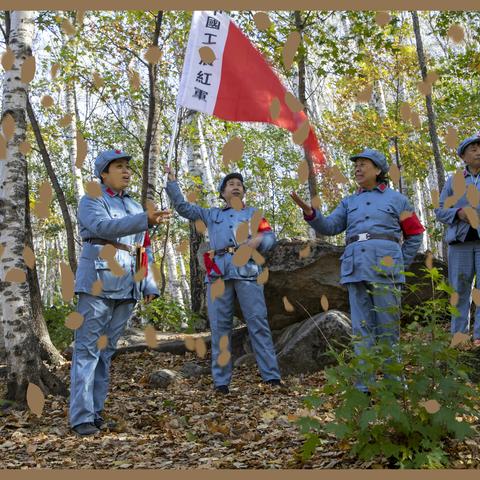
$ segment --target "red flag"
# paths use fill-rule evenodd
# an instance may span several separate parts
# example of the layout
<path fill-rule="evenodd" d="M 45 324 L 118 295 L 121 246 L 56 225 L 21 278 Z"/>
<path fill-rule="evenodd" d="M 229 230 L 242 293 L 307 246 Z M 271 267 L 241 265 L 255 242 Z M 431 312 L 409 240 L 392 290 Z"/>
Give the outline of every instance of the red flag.
<path fill-rule="evenodd" d="M 287 91 L 271 67 L 262 55 L 226 14 L 218 11 L 196 11 L 193 15 L 186 55 L 177 101 L 179 105 L 205 113 L 212 114 L 221 119 L 232 121 L 245 121 L 271 123 L 294 132 L 308 118 L 304 112 L 294 112 L 286 105 L 285 98 Z M 314 132 L 310 126 L 309 134 L 303 145 L 315 163 L 320 164 L 325 163 L 325 158 Z M 213 63 L 207 64 L 201 60 L 199 49 L 205 46 L 211 47 L 216 57 Z M 271 115 L 270 106 L 276 97 L 280 103 L 280 114 L 274 120 Z"/>

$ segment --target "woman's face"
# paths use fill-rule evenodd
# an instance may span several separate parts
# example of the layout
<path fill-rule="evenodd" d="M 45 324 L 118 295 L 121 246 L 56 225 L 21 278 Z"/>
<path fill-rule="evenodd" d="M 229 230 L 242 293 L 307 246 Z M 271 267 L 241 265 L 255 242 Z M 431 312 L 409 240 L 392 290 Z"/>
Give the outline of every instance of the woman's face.
<path fill-rule="evenodd" d="M 102 172 L 101 175 L 103 182 L 106 186 L 111 188 L 116 191 L 120 191 L 123 190 L 129 186 L 131 178 L 131 169 L 129 165 L 129 160 L 126 158 L 119 158 L 109 163 L 108 168 L 108 172 L 106 171 Z"/>
<path fill-rule="evenodd" d="M 227 182 L 222 193 L 223 198 L 229 205 L 233 197 L 238 197 L 242 201 L 245 195 L 245 190 L 243 184 L 240 179 L 236 178 L 230 178 Z"/>
<path fill-rule="evenodd" d="M 358 158 L 355 162 L 354 173 L 357 184 L 362 187 L 367 188 L 372 188 L 377 185 L 376 177 L 381 173 L 381 169 L 378 168 L 370 159 L 364 158 Z"/>
<path fill-rule="evenodd" d="M 466 165 L 476 170 L 480 169 L 480 142 L 474 142 L 466 147 L 462 157 Z"/>

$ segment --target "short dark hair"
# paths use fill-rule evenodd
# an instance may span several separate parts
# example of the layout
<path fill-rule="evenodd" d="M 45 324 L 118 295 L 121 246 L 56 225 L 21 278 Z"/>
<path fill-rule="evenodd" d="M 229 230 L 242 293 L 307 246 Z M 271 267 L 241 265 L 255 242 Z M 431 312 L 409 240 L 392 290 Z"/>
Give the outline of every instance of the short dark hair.
<path fill-rule="evenodd" d="M 389 185 L 389 181 L 388 174 L 385 172 L 381 172 L 376 178 L 377 183 L 383 183 L 387 185 L 387 186 Z"/>
<path fill-rule="evenodd" d="M 109 171 L 109 167 L 112 162 L 109 162 L 106 167 L 105 167 L 101 173 L 108 173 Z M 100 179 L 102 185 L 104 183 L 102 178 L 100 174 Z"/>
<path fill-rule="evenodd" d="M 223 180 L 221 185 L 220 192 L 223 192 L 225 188 L 228 181 L 234 178 L 240 180 L 245 192 L 245 187 L 243 177 L 240 173 L 236 172 L 234 172 L 225 176 Z"/>

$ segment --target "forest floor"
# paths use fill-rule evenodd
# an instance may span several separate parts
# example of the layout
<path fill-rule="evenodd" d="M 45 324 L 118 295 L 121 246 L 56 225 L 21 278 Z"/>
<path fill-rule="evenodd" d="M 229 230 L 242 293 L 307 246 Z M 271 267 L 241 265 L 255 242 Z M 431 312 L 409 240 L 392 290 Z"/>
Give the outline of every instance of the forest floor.
<path fill-rule="evenodd" d="M 40 419 L 28 410 L 0 409 L 0 468 L 129 469 L 133 468 L 154 469 L 199 469 L 228 468 L 232 469 L 351 468 L 388 468 L 387 458 L 365 463 L 350 456 L 348 442 L 337 442 L 334 437 L 324 437 L 309 461 L 302 461 L 301 450 L 304 441 L 295 420 L 306 412 L 302 399 L 321 386 L 324 380 L 323 372 L 285 378 L 286 388 L 280 389 L 264 385 L 255 369 L 243 368 L 235 369 L 230 394 L 226 396 L 213 393 L 210 374 L 193 379 L 181 379 L 169 385 L 166 389 L 152 388 L 149 383 L 149 374 L 163 368 L 179 370 L 186 361 L 194 361 L 208 365 L 208 359 L 200 360 L 191 352 L 182 357 L 148 350 L 120 355 L 113 360 L 110 396 L 106 405 L 106 416 L 119 422 L 117 431 L 104 431 L 93 437 L 79 438 L 69 430 L 67 400 L 59 397 L 48 397 Z M 480 468 L 480 434 L 464 442 L 451 441 L 446 445 L 452 468 Z M 326 422 L 333 420 L 332 409 L 335 399 L 318 409 L 316 415 Z M 70 362 L 58 372 L 68 382 Z M 0 399 L 5 397 L 5 389 L 1 386 Z"/>

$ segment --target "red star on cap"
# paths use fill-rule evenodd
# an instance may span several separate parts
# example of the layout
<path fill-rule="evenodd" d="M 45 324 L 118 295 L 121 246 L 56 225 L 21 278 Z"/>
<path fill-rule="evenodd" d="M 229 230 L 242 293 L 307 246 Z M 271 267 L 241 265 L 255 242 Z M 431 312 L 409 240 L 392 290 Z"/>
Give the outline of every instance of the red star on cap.
<path fill-rule="evenodd" d="M 115 150 L 116 155 L 117 154 L 121 154 L 122 153 L 121 150 L 117 150 L 119 149 Z"/>

